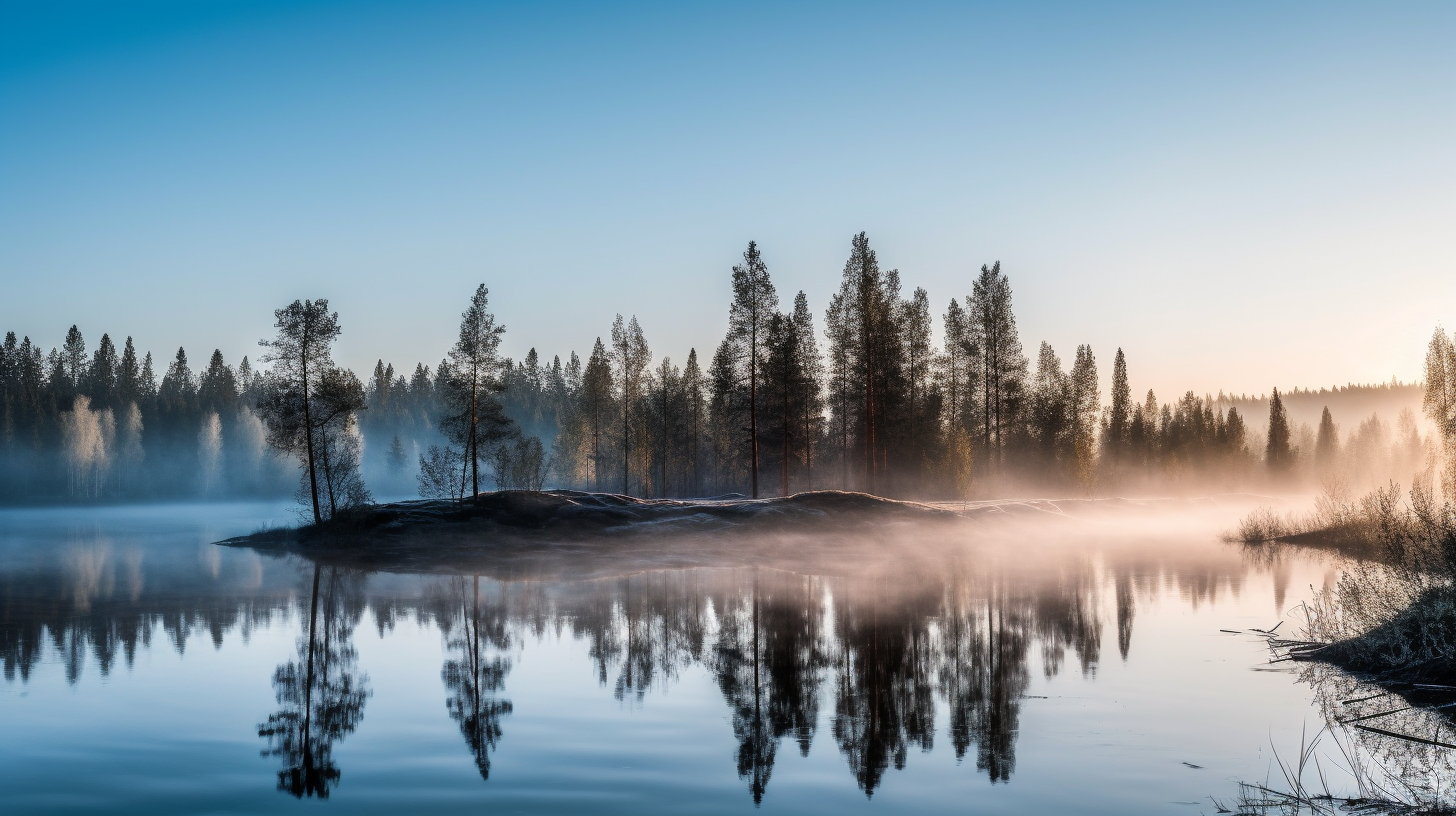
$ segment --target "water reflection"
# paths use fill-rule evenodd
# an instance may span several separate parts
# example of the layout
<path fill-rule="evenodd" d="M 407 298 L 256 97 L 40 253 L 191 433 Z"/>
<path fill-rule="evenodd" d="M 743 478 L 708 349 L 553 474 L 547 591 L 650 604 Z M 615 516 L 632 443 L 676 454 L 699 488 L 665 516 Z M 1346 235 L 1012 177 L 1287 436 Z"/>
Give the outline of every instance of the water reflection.
<path fill-rule="evenodd" d="M 710 659 L 719 686 L 732 712 L 731 722 L 738 747 L 736 762 L 739 777 L 746 780 L 755 803 L 761 803 L 781 740 L 790 736 L 806 757 L 815 734 L 819 714 L 818 695 L 823 671 L 830 662 L 824 632 L 823 591 L 817 580 L 808 577 L 754 569 L 750 594 L 726 592 L 715 599 L 718 609 L 718 636 Z"/>
<path fill-rule="evenodd" d="M 410 618 L 440 632 L 445 723 L 463 739 L 469 761 L 489 785 L 493 761 L 513 745 L 503 738 L 522 695 L 509 693 L 513 656 L 548 637 L 573 640 L 601 691 L 634 708 L 693 672 L 713 678 L 735 748 L 724 757 L 755 804 L 769 796 L 776 764 L 817 749 L 839 755 L 846 777 L 868 797 L 880 790 L 892 769 L 902 769 L 941 741 L 967 769 L 995 785 L 1015 777 L 1023 704 L 1035 676 L 1074 671 L 1094 678 L 1102 659 L 1104 624 L 1124 661 L 1132 651 L 1139 607 L 1167 591 L 1193 607 L 1239 591 L 1251 568 L 1234 549 L 1067 547 L 1030 560 L 1011 546 L 945 553 L 932 560 L 863 574 L 770 567 L 652 570 L 592 580 L 497 580 L 488 573 L 436 576 L 376 574 L 188 543 L 159 554 L 145 539 L 73 528 L 58 547 L 0 551 L 0 656 L 8 682 L 26 683 L 48 653 L 62 665 L 66 682 L 77 684 L 90 661 L 103 676 L 157 641 L 182 655 L 199 635 L 219 650 L 227 634 L 284 625 L 297 627 L 296 653 L 270 675 L 278 709 L 249 715 L 275 767 L 278 788 L 296 797 L 326 798 L 343 777 L 333 747 L 361 727 L 371 691 L 353 640 L 367 610 L 381 636 Z"/>
<path fill-rule="evenodd" d="M 305 635 L 299 638 L 297 659 L 279 665 L 271 680 L 280 709 L 258 727 L 258 735 L 269 742 L 263 755 L 277 757 L 283 765 L 277 773 L 279 789 L 298 797 L 327 798 L 331 788 L 342 776 L 332 757 L 333 745 L 358 728 L 369 693 L 367 676 L 359 672 L 352 637 L 363 611 L 363 575 L 315 565 L 312 570 L 312 586 Z"/>
<path fill-rule="evenodd" d="M 496 603 L 481 601 L 480 576 L 451 578 L 448 585 L 449 614 L 441 622 L 448 655 L 441 674 L 448 694 L 446 706 L 452 720 L 458 723 L 482 779 L 489 779 L 490 755 L 502 735 L 501 718 L 512 711 L 511 701 L 498 697 L 511 667 L 510 658 L 499 653 L 510 646 L 503 596 L 506 587 L 498 586 Z"/>

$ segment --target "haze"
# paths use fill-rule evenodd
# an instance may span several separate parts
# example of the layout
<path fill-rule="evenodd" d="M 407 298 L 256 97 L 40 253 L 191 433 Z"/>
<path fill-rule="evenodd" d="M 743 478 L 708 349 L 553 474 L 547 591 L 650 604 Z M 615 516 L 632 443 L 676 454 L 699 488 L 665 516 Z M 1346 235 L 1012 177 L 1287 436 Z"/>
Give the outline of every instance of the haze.
<path fill-rule="evenodd" d="M 729 269 L 749 239 L 758 241 L 782 292 L 804 289 L 822 314 L 856 232 L 867 230 L 884 265 L 929 291 L 935 310 L 968 293 L 975 269 L 999 258 L 1015 286 L 1023 339 L 1064 350 L 1089 342 L 1103 361 L 1125 348 L 1136 390 L 1267 393 L 1269 387 L 1419 379 L 1423 345 L 1456 296 L 1456 154 L 1456 8 L 1440 3 L 1358 8 L 1324 4 L 1206 8 L 924 5 L 699 7 L 316 2 L 285 4 L 6 4 L 0 11 L 0 307 L 6 328 L 56 347 L 74 322 L 90 337 L 130 334 L 160 356 L 182 344 L 198 359 L 217 346 L 234 361 L 270 333 L 273 309 L 295 298 L 327 296 L 345 319 L 337 359 L 363 373 L 378 359 L 435 363 L 452 340 L 462 298 L 484 280 L 507 332 L 503 353 L 586 354 L 616 312 L 637 313 L 656 350 L 708 355 L 725 329 Z"/>

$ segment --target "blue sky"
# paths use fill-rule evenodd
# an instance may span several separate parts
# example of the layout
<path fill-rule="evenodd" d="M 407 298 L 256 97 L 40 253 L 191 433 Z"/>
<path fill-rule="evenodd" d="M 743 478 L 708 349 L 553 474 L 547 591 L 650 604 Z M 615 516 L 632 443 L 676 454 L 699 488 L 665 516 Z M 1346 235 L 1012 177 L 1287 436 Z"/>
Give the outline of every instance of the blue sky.
<path fill-rule="evenodd" d="M 821 315 L 857 231 L 867 231 L 883 265 L 929 291 L 937 315 L 982 264 L 999 259 L 1010 276 L 1027 353 L 1045 338 L 1069 361 L 1076 343 L 1092 343 L 1107 377 L 1116 346 L 1127 351 L 1135 391 L 1237 391 L 1417 377 L 1425 342 L 1437 320 L 1456 325 L 1456 4 L 648 4 L 373 2 L 0 3 L 0 325 L 54 346 L 76 322 L 90 341 L 129 334 L 163 358 L 183 344 L 198 363 L 216 346 L 234 363 L 270 331 L 271 310 L 299 297 L 328 297 L 342 315 L 341 361 L 364 371 L 380 356 L 404 368 L 443 357 L 474 284 L 488 284 L 512 354 L 587 352 L 617 312 L 638 315 L 656 355 L 711 354 L 726 324 L 729 270 L 750 238 L 760 242 L 786 305 L 801 288 Z"/>

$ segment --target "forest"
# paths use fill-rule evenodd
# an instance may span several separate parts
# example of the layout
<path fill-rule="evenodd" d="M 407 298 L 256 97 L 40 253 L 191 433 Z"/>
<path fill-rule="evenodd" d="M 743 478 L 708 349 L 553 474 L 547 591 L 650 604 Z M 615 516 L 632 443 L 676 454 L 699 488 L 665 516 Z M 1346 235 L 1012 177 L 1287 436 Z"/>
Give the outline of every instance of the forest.
<path fill-rule="evenodd" d="M 906 292 L 898 269 L 883 269 L 864 232 L 853 237 L 837 290 L 817 315 L 804 292 L 780 296 L 758 244 L 751 243 L 731 270 L 727 333 L 710 354 L 654 355 L 637 317 L 618 314 L 588 352 L 544 357 L 533 348 L 519 361 L 499 353 L 505 327 L 497 322 L 484 283 L 469 298 L 456 343 L 437 364 L 398 368 L 381 359 L 366 379 L 334 363 L 332 354 L 343 325 L 324 299 L 294 302 L 276 312 L 278 334 L 233 364 L 218 349 L 198 365 L 182 347 L 162 361 L 104 333 L 92 350 L 76 325 L 51 350 L 9 331 L 0 350 L 0 501 L 6 504 L 297 496 L 318 521 L 379 496 L 459 497 L 490 489 L 572 488 L 648 497 L 773 496 L 820 489 L 856 490 L 889 497 L 946 500 L 1027 494 L 1097 495 L 1313 485 L 1336 478 L 1361 486 L 1410 477 L 1430 459 L 1435 441 L 1416 414 L 1423 388 L 1396 382 L 1253 397 L 1186 393 L 1170 401 L 1134 392 L 1123 349 L 1114 350 L 1105 405 L 1098 359 L 1088 344 L 1063 357 L 1044 341 L 1030 355 L 1018 332 L 1010 279 L 998 263 L 982 265 L 966 292 L 937 311 L 923 287 Z"/>

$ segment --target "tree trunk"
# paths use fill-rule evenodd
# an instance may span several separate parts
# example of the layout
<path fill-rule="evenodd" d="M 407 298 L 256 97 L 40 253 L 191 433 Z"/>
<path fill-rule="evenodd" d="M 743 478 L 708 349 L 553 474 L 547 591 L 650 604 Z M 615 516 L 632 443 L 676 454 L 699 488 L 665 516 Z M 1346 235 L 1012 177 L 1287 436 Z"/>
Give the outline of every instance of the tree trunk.
<path fill-rule="evenodd" d="M 756 303 L 755 314 L 751 319 L 750 332 L 749 366 L 750 372 L 750 426 L 751 448 L 751 497 L 755 499 L 759 498 L 759 456 L 758 445 L 756 380 L 757 364 L 757 347 L 756 338 L 757 324 Z"/>
<path fill-rule="evenodd" d="M 315 525 L 322 523 L 315 467 L 315 459 L 313 441 L 313 431 L 309 390 L 308 357 L 309 327 L 305 318 L 304 336 L 301 346 L 302 388 L 304 418 L 310 489 Z"/>

